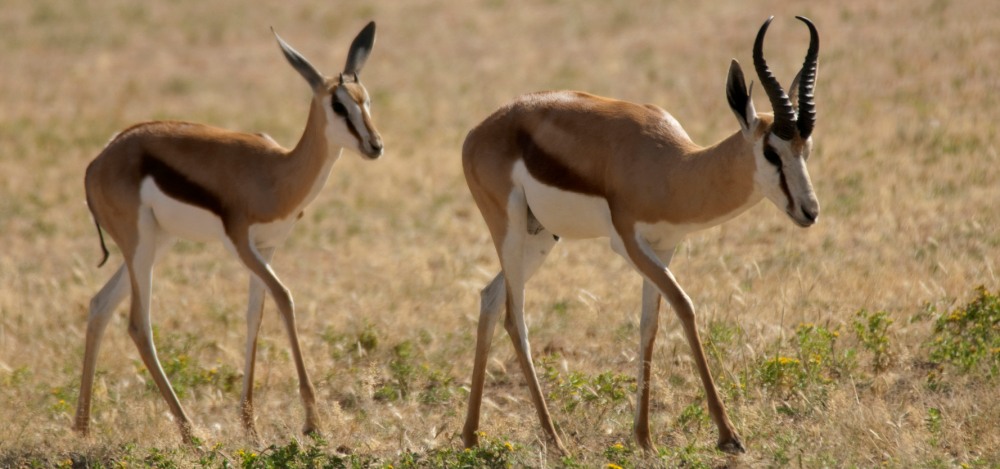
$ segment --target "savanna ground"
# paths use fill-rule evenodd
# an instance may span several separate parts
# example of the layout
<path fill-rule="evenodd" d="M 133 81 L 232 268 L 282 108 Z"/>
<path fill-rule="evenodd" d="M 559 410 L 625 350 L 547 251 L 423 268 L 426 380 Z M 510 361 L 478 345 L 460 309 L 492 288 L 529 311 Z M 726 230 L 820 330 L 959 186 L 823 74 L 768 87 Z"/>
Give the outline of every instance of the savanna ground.
<path fill-rule="evenodd" d="M 992 0 L 635 2 L 507 1 L 305 2 L 178 1 L 172 2 L 13 0 L 0 9 L 0 221 L 5 246 L 0 270 L 0 466 L 238 466 L 327 465 L 333 467 L 485 466 L 580 467 L 619 466 L 1000 467 L 1000 359 L 997 262 L 1000 253 L 997 120 L 1000 114 L 1000 3 Z M 643 456 L 631 439 L 641 289 L 639 278 L 600 240 L 562 243 L 528 286 L 527 307 L 531 338 L 544 392 L 572 455 L 566 459 L 548 452 L 509 341 L 498 327 L 487 382 L 480 449 L 463 452 L 460 437 L 471 370 L 480 288 L 499 268 L 489 236 L 463 182 L 459 152 L 465 132 L 505 101 L 527 91 L 568 88 L 658 105 L 672 111 L 698 143 L 711 144 L 738 129 L 723 93 L 730 58 L 749 66 L 752 40 L 763 19 L 776 14 L 765 49 L 772 67 L 786 86 L 801 63 L 808 37 L 796 14 L 812 17 L 822 34 L 815 152 L 808 163 L 824 212 L 815 228 L 800 230 L 767 201 L 726 225 L 693 236 L 680 247 L 671 267 L 695 303 L 712 370 L 749 453 L 730 458 L 714 450 L 716 435 L 678 323 L 666 306 L 654 355 L 652 428 L 659 454 Z M 114 132 L 136 121 L 168 117 L 269 134 L 291 146 L 305 123 L 308 87 L 285 62 L 267 28 L 273 27 L 326 73 L 339 72 L 350 39 L 369 18 L 378 20 L 378 41 L 362 77 L 372 95 L 374 116 L 386 142 L 387 156 L 371 164 L 347 152 L 273 264 L 296 298 L 301 341 L 319 396 L 325 426 L 322 440 L 301 437 L 302 411 L 285 334 L 270 302 L 261 333 L 256 392 L 260 445 L 244 438 L 237 412 L 245 330 L 246 272 L 219 246 L 180 242 L 157 268 L 152 305 L 159 353 L 202 440 L 200 448 L 184 446 L 130 339 L 122 311 L 111 321 L 99 359 L 91 438 L 72 433 L 88 303 L 122 258 L 113 250 L 111 265 L 98 270 L 99 244 L 83 200 L 82 171 Z M 770 111 L 758 87 L 757 110 Z"/>

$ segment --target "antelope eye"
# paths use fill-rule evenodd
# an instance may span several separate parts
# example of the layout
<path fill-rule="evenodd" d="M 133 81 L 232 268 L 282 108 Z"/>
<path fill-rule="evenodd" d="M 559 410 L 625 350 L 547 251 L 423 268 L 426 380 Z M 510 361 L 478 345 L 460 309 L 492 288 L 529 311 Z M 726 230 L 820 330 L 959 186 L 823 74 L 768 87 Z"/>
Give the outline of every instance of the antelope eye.
<path fill-rule="evenodd" d="M 343 104 L 338 101 L 333 101 L 332 106 L 333 112 L 337 115 L 342 117 L 347 115 L 347 109 Z"/>
<path fill-rule="evenodd" d="M 763 153 L 767 161 L 773 165 L 779 168 L 781 167 L 782 163 L 780 158 L 776 151 L 769 145 L 765 145 Z"/>

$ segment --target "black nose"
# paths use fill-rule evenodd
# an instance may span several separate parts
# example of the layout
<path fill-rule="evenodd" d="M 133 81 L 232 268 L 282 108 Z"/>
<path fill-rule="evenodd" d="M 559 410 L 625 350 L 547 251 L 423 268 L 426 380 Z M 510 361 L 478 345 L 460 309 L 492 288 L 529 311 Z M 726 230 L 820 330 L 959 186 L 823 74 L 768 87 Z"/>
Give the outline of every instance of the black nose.
<path fill-rule="evenodd" d="M 818 217 L 818 210 L 814 209 L 810 209 L 802 208 L 801 212 L 806 219 L 811 223 L 814 223 Z"/>

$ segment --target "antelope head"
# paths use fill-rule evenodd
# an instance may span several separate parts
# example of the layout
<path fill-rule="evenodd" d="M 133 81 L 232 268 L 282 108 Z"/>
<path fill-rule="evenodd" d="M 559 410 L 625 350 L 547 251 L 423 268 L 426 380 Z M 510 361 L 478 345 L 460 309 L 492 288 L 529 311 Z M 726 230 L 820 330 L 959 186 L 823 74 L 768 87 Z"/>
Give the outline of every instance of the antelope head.
<path fill-rule="evenodd" d="M 330 144 L 354 150 L 368 159 L 375 159 L 381 156 L 383 151 L 382 140 L 371 118 L 369 94 L 359 79 L 359 75 L 373 47 L 375 39 L 375 22 L 370 22 L 356 37 L 351 44 L 344 69 L 336 78 L 328 78 L 321 74 L 303 56 L 284 41 L 275 33 L 276 38 L 287 60 L 312 88 L 315 101 L 321 104 L 326 120 L 325 134 Z"/>
<path fill-rule="evenodd" d="M 750 95 L 746 87 L 742 70 L 734 59 L 731 64 L 727 86 L 728 101 L 740 124 L 743 135 L 752 146 L 756 163 L 755 184 L 762 193 L 801 227 L 809 227 L 815 223 L 819 215 L 819 204 L 809 177 L 806 165 L 812 146 L 811 136 L 816 120 L 814 91 L 817 73 L 819 40 L 817 29 L 808 18 L 796 16 L 810 28 L 810 43 L 803 65 L 793 81 L 788 94 L 771 72 L 763 56 L 764 36 L 773 17 L 769 18 L 759 30 L 753 48 L 754 67 L 773 109 L 773 118 L 756 115 Z"/>

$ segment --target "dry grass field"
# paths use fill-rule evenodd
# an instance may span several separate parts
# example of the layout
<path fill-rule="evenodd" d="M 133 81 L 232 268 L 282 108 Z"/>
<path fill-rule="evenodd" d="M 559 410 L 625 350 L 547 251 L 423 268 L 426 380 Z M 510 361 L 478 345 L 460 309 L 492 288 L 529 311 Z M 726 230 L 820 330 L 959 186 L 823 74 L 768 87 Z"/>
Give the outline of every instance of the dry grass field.
<path fill-rule="evenodd" d="M 990 292 L 1000 291 L 1000 139 L 1000 3 L 993 0 L 628 2 L 476 0 L 348 1 L 175 2 L 10 0 L 0 10 L 0 327 L 0 467 L 161 466 L 500 467 L 1000 467 L 1000 304 Z M 652 421 L 655 456 L 636 450 L 632 429 L 641 281 L 603 240 L 562 242 L 527 287 L 527 318 L 543 389 L 572 457 L 548 451 L 509 340 L 498 327 L 487 382 L 480 449 L 463 452 L 461 438 L 481 288 L 499 268 L 491 241 L 463 180 L 459 153 L 466 132 L 505 101 L 528 91 L 569 88 L 665 107 L 702 145 L 718 141 L 739 129 L 725 101 L 725 80 L 731 57 L 748 66 L 753 38 L 763 19 L 774 14 L 765 54 L 786 87 L 802 62 L 809 36 L 794 14 L 809 16 L 821 30 L 818 118 L 810 170 L 823 210 L 818 225 L 803 231 L 766 201 L 730 223 L 692 236 L 679 249 L 670 267 L 694 301 L 713 372 L 749 453 L 732 458 L 714 450 L 716 436 L 680 325 L 666 305 L 654 355 Z M 369 18 L 378 21 L 377 45 L 362 75 L 388 153 L 373 163 L 345 151 L 325 188 L 275 258 L 274 267 L 296 299 L 301 340 L 322 407 L 323 439 L 301 437 L 303 416 L 287 339 L 272 303 L 267 302 L 257 365 L 256 394 L 260 444 L 244 438 L 238 414 L 248 274 L 220 246 L 180 242 L 156 269 L 151 312 L 160 355 L 202 440 L 200 448 L 184 446 L 127 333 L 124 305 L 110 323 L 99 358 L 91 438 L 72 432 L 89 300 L 122 260 L 114 247 L 110 264 L 99 270 L 100 246 L 83 197 L 83 170 L 113 133 L 138 120 L 179 119 L 268 134 L 292 146 L 305 124 L 309 89 L 279 53 L 270 25 L 325 73 L 340 71 L 349 42 Z M 758 86 L 757 110 L 771 111 Z"/>

